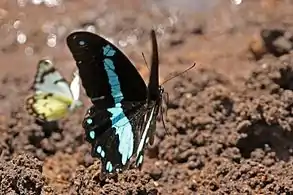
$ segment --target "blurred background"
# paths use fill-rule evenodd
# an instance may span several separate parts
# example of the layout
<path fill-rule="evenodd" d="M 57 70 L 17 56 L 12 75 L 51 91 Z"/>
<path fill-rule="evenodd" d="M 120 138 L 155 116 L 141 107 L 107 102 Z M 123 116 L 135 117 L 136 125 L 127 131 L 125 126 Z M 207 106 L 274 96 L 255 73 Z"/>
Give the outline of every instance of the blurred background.
<path fill-rule="evenodd" d="M 1 74 L 8 72 L 30 73 L 34 68 L 38 60 L 45 57 L 56 60 L 57 66 L 61 63 L 63 68 L 72 66 L 72 60 L 65 43 L 66 35 L 75 30 L 85 30 L 97 33 L 107 37 L 125 51 L 138 66 L 143 62 L 140 52 L 147 52 L 149 45 L 145 47 L 149 40 L 149 32 L 151 28 L 156 29 L 162 51 L 161 62 L 170 66 L 177 64 L 179 59 L 180 64 L 189 65 L 195 61 L 206 66 L 211 65 L 210 60 L 227 54 L 226 52 L 236 55 L 246 49 L 252 37 L 259 34 L 259 28 L 272 25 L 281 26 L 290 21 L 280 22 L 280 18 L 288 13 L 287 7 L 291 1 L 269 0 L 260 0 L 256 2 L 251 0 L 242 1 L 238 0 L 193 0 L 172 1 L 158 0 L 143 0 L 118 2 L 109 0 L 94 1 L 88 0 L 81 1 L 67 0 L 22 0 L 14 1 L 2 0 L 0 4 L 0 21 L 1 26 L 0 30 L 1 40 L 0 46 L 1 50 Z M 21 68 L 22 71 L 15 71 L 15 67 Z M 233 68 L 230 63 L 229 69 Z"/>
<path fill-rule="evenodd" d="M 189 65 L 196 60 L 199 61 L 196 55 L 206 49 L 202 49 L 202 42 L 206 35 L 215 33 L 212 37 L 221 35 L 221 34 L 236 28 L 240 28 L 249 18 L 253 17 L 252 14 L 242 18 L 239 12 L 247 5 L 242 5 L 241 1 L 198 0 L 167 1 L 162 0 L 154 1 L 150 0 L 126 1 L 120 2 L 108 0 L 95 1 L 87 0 L 80 1 L 68 0 L 25 0 L 11 1 L 5 0 L 0 2 L 1 41 L 0 45 L 1 51 L 1 74 L 8 72 L 16 72 L 15 68 L 22 68 L 17 71 L 22 74 L 32 72 L 38 60 L 45 57 L 56 60 L 57 65 L 62 64 L 62 67 L 72 67 L 72 60 L 65 43 L 65 39 L 68 34 L 75 30 L 85 30 L 97 33 L 107 37 L 130 55 L 131 58 L 138 64 L 143 62 L 141 53 L 150 48 L 143 46 L 149 42 L 149 32 L 151 28 L 156 29 L 159 37 L 160 44 L 162 48 L 181 48 L 169 51 L 177 53 L 176 56 L 170 54 L 167 58 L 171 56 L 184 60 L 184 64 Z M 175 63 L 176 59 L 169 59 L 165 61 L 162 56 L 162 63 L 171 65 Z M 257 6 L 263 6 L 261 2 L 257 3 Z M 182 50 L 182 46 L 186 44 L 188 45 Z M 216 48 L 209 52 L 217 52 Z M 170 53 L 168 52 L 162 52 L 162 55 Z M 245 4 L 249 4 L 248 0 Z"/>

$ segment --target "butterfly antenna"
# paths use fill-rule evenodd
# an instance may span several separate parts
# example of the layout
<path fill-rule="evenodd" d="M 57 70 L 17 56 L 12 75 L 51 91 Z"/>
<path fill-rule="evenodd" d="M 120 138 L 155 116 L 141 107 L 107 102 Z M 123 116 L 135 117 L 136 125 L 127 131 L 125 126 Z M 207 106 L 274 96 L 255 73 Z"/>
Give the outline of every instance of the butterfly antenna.
<path fill-rule="evenodd" d="M 148 69 L 149 70 L 150 70 L 145 57 L 144 53 L 142 51 L 142 54 L 145 64 Z"/>
<path fill-rule="evenodd" d="M 194 64 L 182 72 L 176 74 L 165 80 L 161 85 L 163 85 L 167 82 L 183 74 L 187 72 L 196 66 L 196 63 L 194 63 Z"/>

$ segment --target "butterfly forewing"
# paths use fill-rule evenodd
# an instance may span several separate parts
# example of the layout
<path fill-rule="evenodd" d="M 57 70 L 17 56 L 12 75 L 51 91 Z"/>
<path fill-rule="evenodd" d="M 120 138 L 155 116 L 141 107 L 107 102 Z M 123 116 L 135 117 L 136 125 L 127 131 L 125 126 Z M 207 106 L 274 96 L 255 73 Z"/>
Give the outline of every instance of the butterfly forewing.
<path fill-rule="evenodd" d="M 65 96 L 68 98 L 72 98 L 71 90 L 70 89 L 68 84 L 65 79 L 61 75 L 54 67 L 51 61 L 47 60 L 41 60 L 38 64 L 37 72 L 35 78 L 33 85 L 33 89 L 37 92 L 48 93 L 56 94 L 61 96 Z"/>
<path fill-rule="evenodd" d="M 161 97 L 160 97 L 161 95 L 159 83 L 159 70 L 158 66 L 159 66 L 158 48 L 156 36 L 154 30 L 151 31 L 152 45 L 152 52 L 151 65 L 151 69 L 148 86 L 148 101 L 159 101 Z"/>
<path fill-rule="evenodd" d="M 144 150 L 146 146 L 149 142 L 151 144 L 153 143 L 155 128 L 156 130 L 156 117 L 157 117 L 162 100 L 162 89 L 159 85 L 159 71 L 158 67 L 159 63 L 158 50 L 157 42 L 156 38 L 155 31 L 151 30 L 152 46 L 152 54 L 151 69 L 148 87 L 147 102 L 147 106 L 148 108 L 146 112 L 146 116 L 144 122 L 144 126 L 142 129 L 140 140 L 138 146 L 138 148 L 136 152 L 136 161 L 135 165 L 140 168 L 142 166 L 144 155 Z"/>
<path fill-rule="evenodd" d="M 101 103 L 114 106 L 117 103 L 121 103 L 121 101 L 145 101 L 147 92 L 145 83 L 136 69 L 124 54 L 115 46 L 103 38 L 92 33 L 88 32 L 75 32 L 68 36 L 67 41 L 68 46 L 77 64 L 82 82 L 87 94 L 95 105 L 95 100 L 102 100 Z"/>

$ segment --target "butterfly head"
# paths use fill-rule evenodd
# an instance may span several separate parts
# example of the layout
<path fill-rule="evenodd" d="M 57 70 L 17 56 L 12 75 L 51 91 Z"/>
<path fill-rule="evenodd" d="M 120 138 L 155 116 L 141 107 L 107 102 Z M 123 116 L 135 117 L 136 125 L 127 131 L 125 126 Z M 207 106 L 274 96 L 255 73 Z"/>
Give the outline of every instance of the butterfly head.
<path fill-rule="evenodd" d="M 52 67 L 53 67 L 53 63 L 49 60 L 47 59 L 44 59 L 40 60 L 38 64 L 41 69 L 48 69 Z"/>

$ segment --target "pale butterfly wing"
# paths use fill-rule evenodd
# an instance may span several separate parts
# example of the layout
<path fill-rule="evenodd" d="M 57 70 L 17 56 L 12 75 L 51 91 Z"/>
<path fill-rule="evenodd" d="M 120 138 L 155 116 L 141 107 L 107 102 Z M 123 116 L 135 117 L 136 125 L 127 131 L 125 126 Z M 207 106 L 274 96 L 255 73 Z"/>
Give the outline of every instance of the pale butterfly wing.
<path fill-rule="evenodd" d="M 69 108 L 71 111 L 74 110 L 79 107 L 83 105 L 81 101 L 79 100 L 80 94 L 80 78 L 78 72 L 78 70 L 76 70 L 73 74 L 73 79 L 70 85 L 70 88 L 73 99 L 73 101 Z"/>
<path fill-rule="evenodd" d="M 70 85 L 70 88 L 73 99 L 74 100 L 76 101 L 79 100 L 80 92 L 80 78 L 78 72 L 78 70 L 76 70 L 73 74 L 74 77 Z"/>
<path fill-rule="evenodd" d="M 33 85 L 33 89 L 35 90 L 35 94 L 27 98 L 26 103 L 26 110 L 32 115 L 38 119 L 45 121 L 54 121 L 59 119 L 67 115 L 69 111 L 73 110 L 83 104 L 79 101 L 80 87 L 80 80 L 79 76 L 77 72 L 74 73 L 74 77 L 70 85 L 66 81 L 61 75 L 54 67 L 52 62 L 49 60 L 41 60 L 38 65 L 37 71 Z"/>
<path fill-rule="evenodd" d="M 52 62 L 49 60 L 41 60 L 38 65 L 38 67 L 34 82 L 33 87 L 37 94 L 38 93 L 51 93 L 55 95 L 64 96 L 68 98 L 73 99 L 73 95 L 72 94 L 69 86 L 65 79 L 61 75 L 54 67 Z"/>
<path fill-rule="evenodd" d="M 45 121 L 55 121 L 67 115 L 68 111 L 68 106 L 72 104 L 72 100 L 67 98 L 63 96 L 54 95 L 50 93 L 39 93 L 31 96 L 27 98 L 26 103 L 26 109 L 30 115 L 31 115 L 40 120 Z"/>

